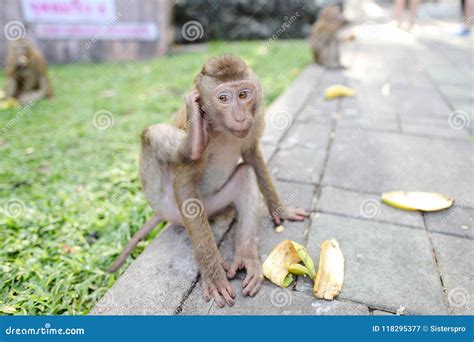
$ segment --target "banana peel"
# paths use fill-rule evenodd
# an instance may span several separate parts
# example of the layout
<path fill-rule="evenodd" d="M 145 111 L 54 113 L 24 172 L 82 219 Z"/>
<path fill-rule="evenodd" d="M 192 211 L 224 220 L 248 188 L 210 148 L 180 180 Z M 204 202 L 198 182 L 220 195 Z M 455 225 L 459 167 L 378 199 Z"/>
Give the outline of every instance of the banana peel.
<path fill-rule="evenodd" d="M 355 95 L 357 93 L 353 89 L 346 86 L 340 85 L 334 85 L 327 88 L 324 95 L 326 100 L 331 100 L 340 97 L 350 97 Z"/>
<path fill-rule="evenodd" d="M 274 248 L 263 264 L 262 266 L 264 276 L 275 284 L 281 287 L 288 287 L 294 280 L 293 274 L 298 275 L 307 275 L 313 279 L 316 273 L 314 269 L 314 265 L 313 261 L 307 252 L 305 247 L 298 243 L 290 240 L 284 240 Z M 298 264 L 302 261 L 304 265 Z"/>
<path fill-rule="evenodd" d="M 330 240 L 325 240 L 321 245 L 321 250 L 318 271 L 316 276 L 313 290 L 313 294 L 318 298 L 323 298 L 327 300 L 333 300 L 341 292 L 344 279 L 344 257 L 338 243 L 335 239 Z"/>
<path fill-rule="evenodd" d="M 313 294 L 318 298 L 323 298 L 328 300 L 332 300 L 341 292 L 344 278 L 344 258 L 336 239 L 325 240 L 321 245 L 320 259 L 318 273 L 315 272 L 314 263 L 307 251 L 305 247 L 298 243 L 290 240 L 284 240 L 274 248 L 263 264 L 263 273 L 265 277 L 275 284 L 284 288 L 289 286 L 294 280 L 294 275 L 303 276 L 307 276 L 314 280 Z"/>
<path fill-rule="evenodd" d="M 18 101 L 14 98 L 8 98 L 6 99 L 0 100 L 0 110 L 4 110 L 11 109 L 19 107 L 19 105 Z"/>
<path fill-rule="evenodd" d="M 293 282 L 294 278 L 285 266 L 288 264 L 292 264 L 300 262 L 301 260 L 291 240 L 284 240 L 274 248 L 263 264 L 262 267 L 264 276 L 272 282 L 277 285 L 284 288 L 288 286 Z"/>
<path fill-rule="evenodd" d="M 421 192 L 413 192 L 395 191 L 391 192 L 383 193 L 381 197 L 382 202 L 399 209 L 414 211 L 416 210 L 429 212 L 442 210 L 451 207 L 455 201 L 452 197 L 437 193 Z"/>

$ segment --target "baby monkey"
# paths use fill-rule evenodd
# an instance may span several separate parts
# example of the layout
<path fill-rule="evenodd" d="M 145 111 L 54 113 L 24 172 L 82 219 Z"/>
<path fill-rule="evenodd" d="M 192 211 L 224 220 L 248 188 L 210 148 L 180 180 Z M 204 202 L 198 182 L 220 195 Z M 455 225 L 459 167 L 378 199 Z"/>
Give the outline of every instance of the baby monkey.
<path fill-rule="evenodd" d="M 311 33 L 311 45 L 315 63 L 319 64 L 328 68 L 341 68 L 343 67 L 340 62 L 340 41 L 338 35 L 340 29 L 344 26 L 346 22 L 340 9 L 339 6 L 329 6 L 322 9 L 317 20 L 313 25 Z"/>
<path fill-rule="evenodd" d="M 256 74 L 239 58 L 227 55 L 209 60 L 196 77 L 194 88 L 185 100 L 185 107 L 176 114 L 174 124 L 156 124 L 145 129 L 142 134 L 142 147 L 140 159 L 140 176 L 145 196 L 157 215 L 141 229 L 143 235 L 161 219 L 184 226 L 189 234 L 202 281 L 204 298 L 207 302 L 213 297 L 219 306 L 234 305 L 235 293 L 227 278 L 234 278 L 238 270 L 246 269 L 246 276 L 242 283 L 243 295 L 254 296 L 260 288 L 263 277 L 256 241 L 256 236 L 260 222 L 257 211 L 260 191 L 276 224 L 284 220 L 302 220 L 309 215 L 305 209 L 285 207 L 278 196 L 267 169 L 259 145 L 264 126 L 264 106 L 262 86 Z M 229 206 L 235 207 L 238 216 L 235 238 L 235 254 L 232 264 L 226 265 L 218 249 L 208 219 Z M 132 249 L 140 237 L 131 240 Z"/>

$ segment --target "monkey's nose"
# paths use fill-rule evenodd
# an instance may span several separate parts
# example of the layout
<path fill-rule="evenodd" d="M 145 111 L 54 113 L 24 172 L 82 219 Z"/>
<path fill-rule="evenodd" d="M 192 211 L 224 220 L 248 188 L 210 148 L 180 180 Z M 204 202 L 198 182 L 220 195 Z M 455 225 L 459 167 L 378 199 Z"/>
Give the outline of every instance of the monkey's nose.
<path fill-rule="evenodd" d="M 235 121 L 239 123 L 243 123 L 248 119 L 245 117 L 241 117 L 243 118 L 235 118 Z"/>

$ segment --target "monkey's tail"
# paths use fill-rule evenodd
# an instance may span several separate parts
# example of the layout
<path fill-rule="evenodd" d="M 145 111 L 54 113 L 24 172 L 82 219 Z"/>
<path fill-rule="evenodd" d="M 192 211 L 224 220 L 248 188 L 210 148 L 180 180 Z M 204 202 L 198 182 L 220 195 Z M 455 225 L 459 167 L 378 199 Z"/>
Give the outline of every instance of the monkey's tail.
<path fill-rule="evenodd" d="M 134 235 L 111 266 L 106 272 L 112 273 L 116 271 L 121 267 L 128 257 L 132 252 L 140 241 L 144 238 L 161 222 L 161 218 L 157 215 L 155 215 L 144 224 Z"/>

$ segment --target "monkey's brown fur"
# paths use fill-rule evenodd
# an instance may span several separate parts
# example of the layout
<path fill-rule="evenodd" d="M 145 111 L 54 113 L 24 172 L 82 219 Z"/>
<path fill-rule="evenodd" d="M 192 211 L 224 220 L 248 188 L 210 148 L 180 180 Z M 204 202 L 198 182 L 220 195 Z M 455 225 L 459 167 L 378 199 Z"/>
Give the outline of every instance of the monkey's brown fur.
<path fill-rule="evenodd" d="M 11 43 L 8 49 L 7 56 L 6 67 L 7 83 L 5 91 L 6 98 L 12 97 L 16 99 L 23 105 L 46 97 L 48 98 L 53 96 L 53 91 L 47 73 L 47 63 L 38 50 L 32 46 L 32 44 L 25 39 L 21 39 Z"/>
<path fill-rule="evenodd" d="M 345 25 L 345 20 L 338 6 L 328 6 L 321 10 L 318 20 L 313 25 L 311 33 L 311 45 L 313 52 L 314 62 L 328 68 L 341 68 L 342 66 L 340 62 L 340 43 L 338 35 L 339 31 Z"/>
<path fill-rule="evenodd" d="M 263 276 L 256 244 L 256 237 L 259 221 L 257 212 L 260 190 L 277 224 L 283 219 L 302 220 L 309 215 L 304 209 L 286 207 L 281 203 L 272 182 L 259 147 L 259 142 L 264 126 L 264 111 L 263 92 L 258 76 L 240 59 L 231 55 L 209 59 L 195 79 L 195 87 L 185 100 L 186 106 L 176 114 L 173 125 L 160 124 L 148 127 L 142 134 L 142 150 L 140 158 L 140 175 L 144 192 L 150 204 L 159 217 L 167 221 L 184 225 L 190 236 L 195 257 L 201 274 L 204 298 L 208 301 L 212 295 L 219 306 L 234 304 L 235 293 L 227 279 L 234 277 L 239 269 L 246 269 L 247 275 L 243 282 L 243 294 L 253 296 L 259 290 Z M 238 215 L 235 239 L 235 257 L 230 267 L 224 262 L 215 242 L 208 219 L 229 206 L 235 206 Z M 191 203 L 200 210 L 188 212 L 187 205 Z"/>

